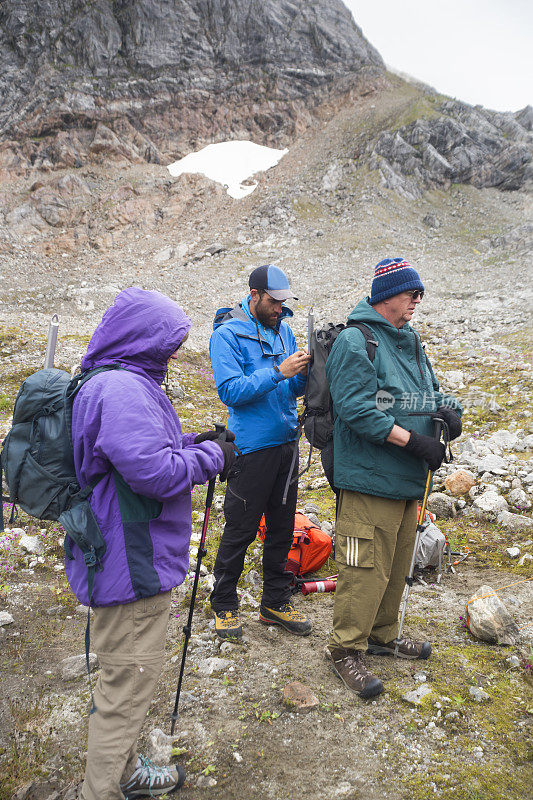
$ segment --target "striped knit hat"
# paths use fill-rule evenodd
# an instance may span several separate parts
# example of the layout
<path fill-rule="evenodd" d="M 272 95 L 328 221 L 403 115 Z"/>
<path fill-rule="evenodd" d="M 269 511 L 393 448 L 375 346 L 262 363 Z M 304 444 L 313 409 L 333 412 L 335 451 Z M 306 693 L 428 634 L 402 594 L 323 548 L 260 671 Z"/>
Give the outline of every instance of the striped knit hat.
<path fill-rule="evenodd" d="M 376 265 L 370 293 L 370 304 L 373 305 L 379 302 L 408 290 L 417 290 L 424 291 L 424 287 L 418 274 L 414 268 L 405 260 L 401 257 L 387 258 L 381 261 Z"/>

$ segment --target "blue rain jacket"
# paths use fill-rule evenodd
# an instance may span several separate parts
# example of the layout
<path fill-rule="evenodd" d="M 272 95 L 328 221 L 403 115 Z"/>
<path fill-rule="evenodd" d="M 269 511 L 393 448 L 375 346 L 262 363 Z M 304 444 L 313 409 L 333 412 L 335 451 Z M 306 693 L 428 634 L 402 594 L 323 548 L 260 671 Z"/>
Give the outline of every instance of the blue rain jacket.
<path fill-rule="evenodd" d="M 245 453 L 290 442 L 296 439 L 298 425 L 296 403 L 296 398 L 304 393 L 307 375 L 299 375 L 287 380 L 274 368 L 298 349 L 293 332 L 283 318 L 292 316 L 292 311 L 284 306 L 276 329 L 265 329 L 251 316 L 248 305 L 250 294 L 243 301 L 233 308 L 221 308 L 216 312 L 209 348 L 214 377 L 219 397 L 229 409 L 228 428 L 235 433 L 237 446 Z"/>

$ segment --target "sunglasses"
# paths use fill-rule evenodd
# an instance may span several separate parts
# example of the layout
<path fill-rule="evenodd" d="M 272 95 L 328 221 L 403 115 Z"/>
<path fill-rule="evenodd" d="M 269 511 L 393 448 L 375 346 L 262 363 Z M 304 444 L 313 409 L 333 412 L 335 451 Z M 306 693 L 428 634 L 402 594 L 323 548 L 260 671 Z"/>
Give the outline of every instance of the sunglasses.
<path fill-rule="evenodd" d="M 424 291 L 416 290 L 411 290 L 406 292 L 413 300 L 417 300 L 418 298 L 422 299 L 424 295 Z"/>

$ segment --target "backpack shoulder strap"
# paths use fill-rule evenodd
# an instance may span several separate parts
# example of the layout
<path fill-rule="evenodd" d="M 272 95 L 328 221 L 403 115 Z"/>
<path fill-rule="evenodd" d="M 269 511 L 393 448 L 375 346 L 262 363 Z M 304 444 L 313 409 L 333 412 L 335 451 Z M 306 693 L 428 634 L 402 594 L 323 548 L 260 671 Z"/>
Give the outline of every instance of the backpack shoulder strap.
<path fill-rule="evenodd" d="M 355 327 L 359 329 L 364 336 L 367 353 L 369 359 L 372 363 L 375 358 L 375 351 L 379 344 L 369 326 L 363 323 L 349 320 L 346 327 Z"/>

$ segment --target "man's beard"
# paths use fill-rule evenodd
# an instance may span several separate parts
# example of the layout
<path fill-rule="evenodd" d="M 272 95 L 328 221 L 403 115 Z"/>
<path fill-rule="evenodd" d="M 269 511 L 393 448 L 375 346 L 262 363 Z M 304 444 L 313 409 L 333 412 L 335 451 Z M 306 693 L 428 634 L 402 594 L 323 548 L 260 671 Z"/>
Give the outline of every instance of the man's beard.
<path fill-rule="evenodd" d="M 257 305 L 255 309 L 255 313 L 258 320 L 264 327 L 268 327 L 273 329 L 276 328 L 277 324 L 279 320 L 279 315 L 277 315 L 272 312 L 269 313 L 266 308 L 262 304 L 262 300 Z"/>

